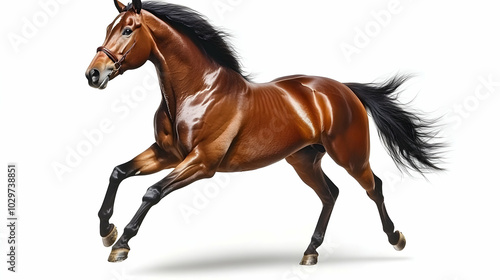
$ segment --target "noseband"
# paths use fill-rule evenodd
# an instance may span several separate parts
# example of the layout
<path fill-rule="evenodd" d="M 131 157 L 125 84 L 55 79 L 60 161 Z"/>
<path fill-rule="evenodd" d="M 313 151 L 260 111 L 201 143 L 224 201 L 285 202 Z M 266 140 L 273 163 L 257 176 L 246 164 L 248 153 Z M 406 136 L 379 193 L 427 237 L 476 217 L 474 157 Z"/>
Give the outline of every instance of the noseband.
<path fill-rule="evenodd" d="M 115 72 L 119 71 L 126 57 L 135 45 L 136 43 L 136 41 L 134 41 L 134 42 L 130 48 L 124 53 L 120 59 L 118 59 L 116 55 L 115 55 L 107 48 L 103 46 L 101 46 L 97 48 L 97 52 L 103 51 L 101 52 L 105 53 L 113 62 L 115 67 L 114 73 Z"/>

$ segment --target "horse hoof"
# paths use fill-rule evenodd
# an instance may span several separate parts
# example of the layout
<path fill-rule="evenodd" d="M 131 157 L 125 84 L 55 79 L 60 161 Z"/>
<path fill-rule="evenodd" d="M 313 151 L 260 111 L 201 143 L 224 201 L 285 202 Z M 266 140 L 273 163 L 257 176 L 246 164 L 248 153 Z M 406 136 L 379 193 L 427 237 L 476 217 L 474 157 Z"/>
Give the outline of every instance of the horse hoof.
<path fill-rule="evenodd" d="M 397 231 L 395 232 L 399 234 L 399 239 L 396 245 L 394 245 L 395 250 L 400 251 L 404 249 L 406 245 L 406 241 L 405 237 L 401 232 Z"/>
<path fill-rule="evenodd" d="M 318 254 L 307 254 L 309 255 L 304 255 L 300 263 L 300 265 L 305 265 L 307 266 L 316 265 L 318 260 Z"/>
<path fill-rule="evenodd" d="M 117 229 L 115 225 L 113 225 L 113 229 L 112 230 L 107 236 L 103 237 L 102 238 L 103 245 L 106 247 L 108 247 L 112 246 L 115 242 L 117 238 L 118 234 L 118 233 Z"/>
<path fill-rule="evenodd" d="M 131 250 L 124 248 L 119 248 L 117 249 L 113 249 L 109 256 L 108 261 L 109 262 L 121 262 L 127 259 L 128 255 L 128 252 Z"/>

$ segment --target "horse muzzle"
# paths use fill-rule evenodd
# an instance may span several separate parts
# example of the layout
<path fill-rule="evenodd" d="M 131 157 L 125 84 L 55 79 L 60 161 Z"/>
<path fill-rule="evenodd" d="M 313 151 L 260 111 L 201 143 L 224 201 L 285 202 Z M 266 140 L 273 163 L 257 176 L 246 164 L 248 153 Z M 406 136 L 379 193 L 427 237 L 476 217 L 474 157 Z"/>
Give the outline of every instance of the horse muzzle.
<path fill-rule="evenodd" d="M 114 69 L 109 69 L 107 68 L 103 70 L 99 70 L 98 68 L 92 68 L 88 70 L 87 69 L 86 75 L 88 82 L 90 86 L 99 89 L 105 89 L 109 81 L 112 77 L 114 73 Z"/>

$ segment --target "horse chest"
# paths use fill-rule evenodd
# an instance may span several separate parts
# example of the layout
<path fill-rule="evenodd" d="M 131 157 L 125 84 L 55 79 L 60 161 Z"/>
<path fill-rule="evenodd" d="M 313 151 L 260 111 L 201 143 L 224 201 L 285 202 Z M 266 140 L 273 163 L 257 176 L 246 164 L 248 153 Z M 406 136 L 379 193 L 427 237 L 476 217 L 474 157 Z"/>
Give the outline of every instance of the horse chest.
<path fill-rule="evenodd" d="M 207 100 L 202 100 L 193 97 L 186 100 L 180 104 L 177 109 L 174 127 L 177 137 L 177 144 L 183 151 L 191 151 L 199 142 L 203 135 L 204 128 L 209 125 L 207 122 L 211 101 Z"/>

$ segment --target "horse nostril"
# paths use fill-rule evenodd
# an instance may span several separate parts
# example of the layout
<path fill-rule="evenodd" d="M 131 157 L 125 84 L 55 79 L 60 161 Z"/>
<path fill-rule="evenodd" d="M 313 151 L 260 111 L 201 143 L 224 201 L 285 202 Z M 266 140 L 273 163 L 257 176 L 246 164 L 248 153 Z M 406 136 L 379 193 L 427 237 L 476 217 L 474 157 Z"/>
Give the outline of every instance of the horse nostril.
<path fill-rule="evenodd" d="M 93 85 L 97 85 L 99 81 L 100 77 L 100 73 L 99 70 L 98 70 L 94 68 L 94 69 L 91 70 L 89 74 L 90 74 L 90 81 Z"/>

